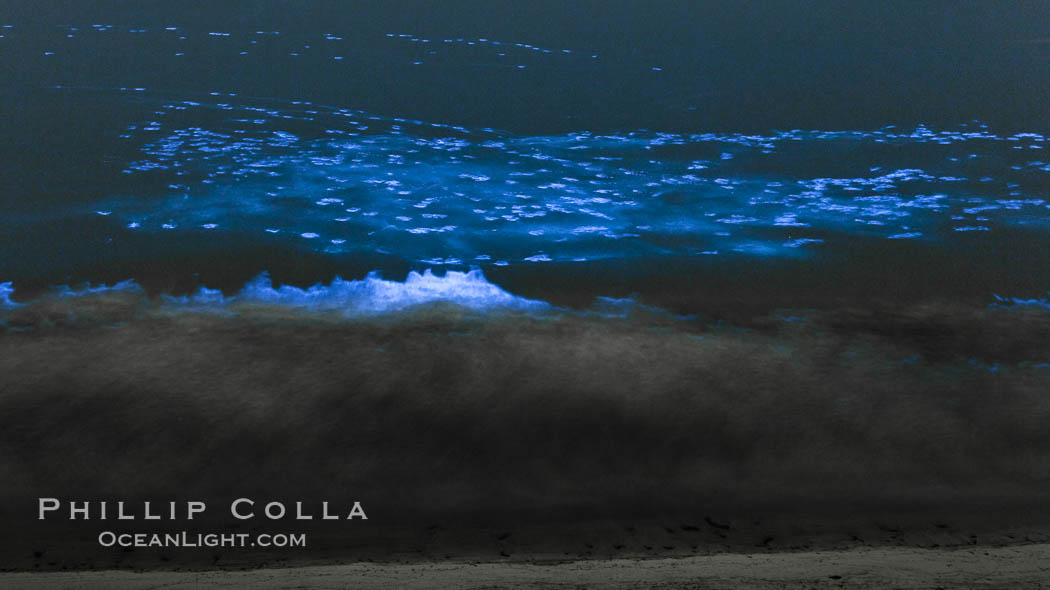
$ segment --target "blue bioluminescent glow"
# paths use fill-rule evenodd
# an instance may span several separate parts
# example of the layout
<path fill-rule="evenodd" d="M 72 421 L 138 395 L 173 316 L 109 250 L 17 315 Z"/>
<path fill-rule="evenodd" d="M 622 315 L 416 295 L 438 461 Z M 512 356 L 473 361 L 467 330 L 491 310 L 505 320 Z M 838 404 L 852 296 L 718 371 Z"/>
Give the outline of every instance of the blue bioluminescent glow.
<path fill-rule="evenodd" d="M 125 195 L 113 195 L 92 208 L 129 232 L 192 231 L 201 228 L 273 235 L 273 239 L 299 241 L 323 252 L 389 251 L 419 264 L 464 266 L 567 262 L 648 255 L 805 256 L 832 249 L 851 236 L 881 239 L 944 241 L 961 232 L 994 231 L 1017 225 L 1045 228 L 1049 203 L 1045 196 L 1050 164 L 1035 157 L 1046 146 L 1046 136 L 1034 133 L 999 135 L 977 122 L 953 130 L 787 131 L 764 134 L 700 134 L 639 132 L 524 137 L 483 129 L 474 130 L 306 104 L 257 106 L 232 100 L 219 103 L 173 101 L 157 106 L 156 119 L 128 127 L 123 136 L 135 155 L 123 168 L 129 184 Z M 184 124 L 187 119 L 209 120 L 217 108 L 227 112 L 210 126 Z"/>

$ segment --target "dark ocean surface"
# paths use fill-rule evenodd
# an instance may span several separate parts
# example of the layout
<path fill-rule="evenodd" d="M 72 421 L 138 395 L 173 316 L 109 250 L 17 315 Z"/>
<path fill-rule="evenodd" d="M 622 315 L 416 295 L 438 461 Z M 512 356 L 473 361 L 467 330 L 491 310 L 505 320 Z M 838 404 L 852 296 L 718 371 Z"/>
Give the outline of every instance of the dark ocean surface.
<path fill-rule="evenodd" d="M 822 305 L 872 299 L 907 300 L 1042 296 L 1047 291 L 1050 181 L 1045 100 L 1050 71 L 1046 4 L 950 3 L 623 3 L 268 3 L 250 5 L 105 3 L 7 3 L 2 15 L 0 125 L 0 281 L 10 281 L 23 299 L 52 286 L 134 280 L 151 291 L 180 295 L 205 287 L 232 293 L 266 270 L 277 283 L 302 287 L 379 272 L 400 281 L 410 271 L 482 270 L 489 280 L 523 296 L 580 307 L 598 296 L 635 297 L 685 313 L 707 312 L 723 303 L 761 298 L 761 307 Z"/>

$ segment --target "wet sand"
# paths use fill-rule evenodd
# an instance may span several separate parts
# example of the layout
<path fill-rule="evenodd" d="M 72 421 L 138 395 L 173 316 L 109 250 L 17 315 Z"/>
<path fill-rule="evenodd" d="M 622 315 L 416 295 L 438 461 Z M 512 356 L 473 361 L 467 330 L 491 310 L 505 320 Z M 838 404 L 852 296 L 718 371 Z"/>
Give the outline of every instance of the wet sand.
<path fill-rule="evenodd" d="M 376 564 L 370 563 L 243 571 L 167 572 L 139 572 L 117 571 L 60 573 L 12 573 L 0 575 L 0 585 L 27 590 L 64 588 L 88 590 L 194 589 L 248 587 L 266 590 L 301 588 L 407 588 L 693 588 L 1043 588 L 1050 580 L 1050 543 L 1014 546 L 943 549 L 887 548 L 781 553 L 726 554 L 668 559 L 623 559 L 557 562 L 496 562 Z"/>

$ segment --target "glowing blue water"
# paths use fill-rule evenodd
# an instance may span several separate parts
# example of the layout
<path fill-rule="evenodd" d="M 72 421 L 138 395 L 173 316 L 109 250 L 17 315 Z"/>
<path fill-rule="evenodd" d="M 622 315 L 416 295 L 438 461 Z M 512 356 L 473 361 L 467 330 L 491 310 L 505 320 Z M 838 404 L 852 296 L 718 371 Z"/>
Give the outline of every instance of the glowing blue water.
<path fill-rule="evenodd" d="M 305 289 L 287 285 L 274 288 L 268 276 L 259 276 L 235 295 L 225 298 L 220 291 L 202 288 L 196 293 L 178 298 L 167 298 L 172 302 L 213 308 L 238 304 L 267 304 L 321 310 L 335 310 L 350 316 L 368 316 L 395 312 L 423 304 L 444 302 L 480 311 L 541 311 L 551 307 L 546 303 L 516 296 L 487 281 L 479 270 L 465 272 L 450 271 L 443 276 L 436 276 L 432 272 L 410 273 L 404 281 L 387 280 L 374 273 L 361 280 L 343 280 L 337 276 L 329 285 L 319 284 Z"/>
<path fill-rule="evenodd" d="M 998 231 L 1018 225 L 1046 228 L 1050 164 L 1041 159 L 1048 138 L 1038 133 L 999 135 L 976 122 L 951 130 L 885 128 L 873 131 L 785 131 L 759 135 L 632 132 L 598 135 L 584 132 L 553 136 L 522 137 L 494 131 L 379 117 L 363 112 L 305 104 L 260 106 L 228 95 L 206 101 L 164 101 L 150 120 L 129 126 L 122 136 L 136 155 L 123 166 L 128 188 L 93 204 L 90 211 L 129 232 L 232 231 L 253 233 L 267 239 L 302 243 L 334 255 L 364 250 L 391 253 L 425 265 L 477 266 L 581 261 L 649 255 L 698 255 L 802 256 L 835 248 L 838 241 L 857 235 L 896 240 L 950 240 L 957 232 Z M 143 194 L 142 187 L 162 183 L 162 190 Z"/>
<path fill-rule="evenodd" d="M 0 207 L 0 277 L 21 288 L 133 280 L 147 288 L 182 295 L 205 285 L 232 294 L 260 271 L 271 270 L 277 284 L 329 284 L 337 274 L 377 286 L 373 268 L 400 279 L 411 269 L 467 272 L 480 267 L 496 282 L 529 297 L 644 294 L 692 309 L 680 300 L 755 290 L 900 294 L 906 292 L 1035 295 L 1044 293 L 1050 178 L 1046 128 L 1032 80 L 1045 79 L 1045 61 L 1023 43 L 1000 48 L 996 37 L 960 36 L 919 60 L 914 50 L 932 42 L 903 19 L 900 50 L 861 35 L 839 40 L 854 48 L 829 61 L 828 39 L 796 34 L 811 23 L 779 22 L 764 46 L 760 32 L 686 10 L 647 17 L 609 12 L 555 33 L 547 13 L 513 21 L 513 25 L 429 19 L 420 14 L 368 18 L 343 10 L 306 14 L 301 22 L 244 18 L 185 19 L 174 12 L 146 7 L 133 14 L 78 13 L 79 22 L 13 15 L 0 31 L 0 50 L 9 56 L 3 105 Z M 1004 21 L 999 35 L 1019 33 Z M 11 293 L 0 288 L 0 306 Z"/>

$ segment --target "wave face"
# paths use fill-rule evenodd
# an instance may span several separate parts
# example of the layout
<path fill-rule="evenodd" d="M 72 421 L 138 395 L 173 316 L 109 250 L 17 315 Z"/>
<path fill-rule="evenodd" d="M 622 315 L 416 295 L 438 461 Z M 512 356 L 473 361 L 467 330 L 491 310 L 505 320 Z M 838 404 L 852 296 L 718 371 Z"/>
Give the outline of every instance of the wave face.
<path fill-rule="evenodd" d="M 607 549 L 640 520 L 655 520 L 664 526 L 731 521 L 730 536 L 703 541 L 703 547 L 749 546 L 790 536 L 766 516 L 799 518 L 815 534 L 837 532 L 847 542 L 858 520 L 912 533 L 951 527 L 961 544 L 972 542 L 960 521 L 971 515 L 1002 514 L 1032 526 L 1045 522 L 1044 491 L 1050 483 L 1050 399 L 1050 315 L 1044 309 L 935 306 L 919 309 L 847 309 L 782 318 L 760 317 L 736 326 L 623 314 L 624 301 L 602 301 L 598 313 L 472 315 L 441 308 L 431 314 L 393 314 L 402 321 L 333 321 L 302 306 L 312 290 L 276 290 L 262 280 L 235 297 L 261 292 L 283 304 L 225 304 L 219 314 L 145 299 L 142 290 L 127 286 L 36 300 L 10 312 L 13 321 L 37 318 L 39 330 L 0 331 L 0 449 L 0 497 L 10 506 L 32 506 L 36 498 L 64 493 L 109 499 L 206 498 L 210 504 L 247 496 L 321 502 L 352 495 L 367 506 L 375 537 L 394 525 L 420 532 L 436 556 L 460 554 L 434 535 L 435 525 L 479 526 L 489 538 L 522 523 L 550 525 L 550 537 L 565 539 L 570 522 L 604 522 L 612 530 L 600 540 Z M 75 530 L 43 529 L 32 511 L 9 511 L 9 529 L 92 540 L 78 521 Z M 0 540 L 0 554 L 29 559 L 22 536 Z M 348 536 L 367 527 L 337 528 L 338 549 L 346 556 Z M 313 290 L 322 301 L 340 300 L 338 283 L 330 296 Z M 389 537 L 364 545 L 390 551 Z M 74 322 L 92 312 L 99 323 Z M 389 287 L 411 292 L 410 280 Z M 741 526 L 758 532 L 740 539 Z"/>
<path fill-rule="evenodd" d="M 13 307 L 19 305 L 11 300 L 11 296 L 14 292 L 13 284 L 9 282 L 0 283 L 0 307 Z"/>

